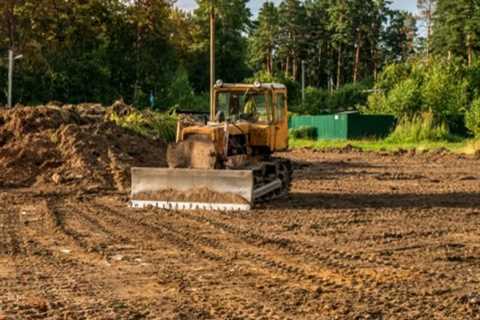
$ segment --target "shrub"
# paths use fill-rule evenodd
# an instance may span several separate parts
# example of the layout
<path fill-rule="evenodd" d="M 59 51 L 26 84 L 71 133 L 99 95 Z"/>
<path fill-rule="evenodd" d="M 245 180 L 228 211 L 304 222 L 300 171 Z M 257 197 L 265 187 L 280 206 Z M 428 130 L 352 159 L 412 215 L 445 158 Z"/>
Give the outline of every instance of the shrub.
<path fill-rule="evenodd" d="M 195 94 L 193 88 L 190 83 L 187 70 L 183 67 L 179 67 L 176 72 L 174 79 L 162 96 L 159 99 L 158 104 L 162 110 L 167 110 L 173 107 L 179 110 L 186 111 L 209 112 L 209 93 L 200 94 L 200 95 Z"/>
<path fill-rule="evenodd" d="M 399 117 L 411 117 L 419 112 L 421 107 L 421 101 L 419 89 L 417 82 L 413 79 L 406 79 L 396 85 L 388 94 L 384 102 L 384 107 L 383 109 L 385 113 L 393 114 Z"/>
<path fill-rule="evenodd" d="M 471 106 L 469 110 L 466 112 L 465 117 L 466 126 L 475 137 L 480 137 L 480 98 L 478 98 L 473 101 Z"/>
<path fill-rule="evenodd" d="M 367 101 L 368 94 L 366 92 L 368 85 L 367 83 L 359 83 L 355 84 L 347 84 L 338 90 L 332 92 L 331 94 L 328 90 L 310 87 L 305 88 L 305 102 L 295 106 L 291 106 L 291 109 L 303 114 L 318 115 L 325 114 L 329 114 L 358 109 L 359 105 L 364 105 Z"/>
<path fill-rule="evenodd" d="M 338 112 L 357 109 L 358 105 L 364 105 L 367 101 L 368 95 L 366 92 L 370 87 L 367 83 L 359 82 L 355 83 L 346 84 L 339 89 L 333 92 L 329 99 L 328 104 L 330 109 L 336 110 Z"/>
<path fill-rule="evenodd" d="M 301 126 L 301 127 L 295 129 L 291 129 L 289 130 L 289 134 L 292 138 L 297 139 L 303 139 L 316 140 L 318 136 L 316 127 L 305 126 Z"/>
<path fill-rule="evenodd" d="M 433 114 L 431 113 L 423 113 L 425 114 L 413 116 L 412 118 L 404 118 L 397 126 L 394 131 L 386 140 L 387 142 L 398 143 L 415 143 L 429 141 L 435 141 L 454 140 L 454 138 L 449 131 L 448 126 L 445 122 L 437 123 Z"/>
<path fill-rule="evenodd" d="M 303 104 L 297 106 L 298 111 L 303 114 L 317 115 L 331 113 L 335 111 L 329 107 L 329 97 L 330 95 L 327 90 L 319 89 L 311 87 L 307 87 L 305 90 L 305 100 Z"/>
<path fill-rule="evenodd" d="M 176 128 L 177 118 L 175 114 L 163 113 L 148 110 L 144 111 L 135 111 L 125 116 L 121 116 L 115 113 L 111 114 L 110 119 L 119 126 L 126 128 L 146 137 L 161 139 L 167 142 L 173 142 L 176 138 Z"/>
<path fill-rule="evenodd" d="M 446 120 L 448 116 L 458 114 L 464 111 L 467 104 L 467 87 L 466 80 L 462 79 L 461 75 L 456 73 L 454 66 L 449 65 L 442 63 L 435 63 L 425 72 L 423 82 L 421 85 L 421 92 L 422 110 L 425 112 L 432 112 L 437 118 Z"/>
<path fill-rule="evenodd" d="M 377 81 L 375 85 L 376 88 L 383 91 L 388 91 L 392 89 L 400 82 L 407 79 L 410 75 L 412 71 L 412 65 L 409 63 L 398 63 L 396 64 L 387 65 L 379 76 Z"/>
<path fill-rule="evenodd" d="M 472 69 L 468 78 L 463 65 L 439 59 L 428 62 L 422 61 L 415 61 L 387 66 L 380 75 L 375 87 L 376 91 L 368 97 L 368 106 L 361 110 L 366 113 L 381 113 L 392 114 L 400 118 L 411 119 L 415 116 L 420 117 L 422 113 L 430 113 L 434 115 L 433 120 L 435 124 L 439 124 L 459 115 L 463 114 L 468 104 L 470 87 L 468 79 L 473 79 L 476 74 Z"/>

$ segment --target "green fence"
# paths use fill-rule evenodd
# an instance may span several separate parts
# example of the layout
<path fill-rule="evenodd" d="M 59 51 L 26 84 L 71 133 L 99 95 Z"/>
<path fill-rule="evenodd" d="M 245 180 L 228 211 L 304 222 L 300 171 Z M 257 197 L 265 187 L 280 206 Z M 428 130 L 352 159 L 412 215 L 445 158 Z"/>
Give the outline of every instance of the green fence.
<path fill-rule="evenodd" d="M 353 114 L 341 114 L 314 116 L 292 116 L 289 120 L 289 128 L 293 129 L 297 129 L 301 127 L 316 127 L 318 139 L 339 140 L 370 138 L 379 138 L 387 136 L 394 128 L 396 122 L 395 117 L 387 115 L 364 115 L 355 113 Z"/>

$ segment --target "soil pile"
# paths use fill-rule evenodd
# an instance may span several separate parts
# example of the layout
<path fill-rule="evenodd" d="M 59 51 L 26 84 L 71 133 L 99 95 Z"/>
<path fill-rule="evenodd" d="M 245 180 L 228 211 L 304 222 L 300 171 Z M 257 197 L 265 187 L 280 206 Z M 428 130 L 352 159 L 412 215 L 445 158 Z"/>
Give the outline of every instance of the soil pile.
<path fill-rule="evenodd" d="M 130 166 L 166 166 L 165 155 L 166 144 L 162 141 L 143 137 L 119 126 L 108 120 L 108 115 L 113 112 L 128 113 L 132 109 L 119 101 L 112 106 L 107 108 L 97 104 L 67 105 L 62 106 L 54 105 L 31 107 L 18 107 L 8 110 L 0 110 L 0 187 L 39 187 L 51 185 L 73 186 L 90 189 L 94 188 L 115 189 L 124 191 L 130 187 Z"/>
<path fill-rule="evenodd" d="M 200 189 L 194 189 L 182 192 L 170 189 L 151 193 L 142 193 L 134 196 L 135 200 L 157 201 L 182 202 L 209 203 L 234 204 L 248 204 L 248 201 L 239 195 L 231 193 L 221 193 L 210 190 L 206 188 L 202 188 Z"/>

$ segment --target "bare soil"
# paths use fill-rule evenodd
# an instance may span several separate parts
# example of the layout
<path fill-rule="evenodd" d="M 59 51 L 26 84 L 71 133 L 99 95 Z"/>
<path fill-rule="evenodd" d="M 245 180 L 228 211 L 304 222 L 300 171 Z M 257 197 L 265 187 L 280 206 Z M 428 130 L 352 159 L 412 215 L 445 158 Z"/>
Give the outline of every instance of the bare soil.
<path fill-rule="evenodd" d="M 441 152 L 418 154 L 403 152 L 394 155 L 359 152 L 355 150 L 321 152 L 298 150 L 282 155 L 296 161 L 293 189 L 288 199 L 267 204 L 245 213 L 195 212 L 170 212 L 157 209 L 131 209 L 127 207 L 128 194 L 113 187 L 105 190 L 43 185 L 21 185 L 30 174 L 9 175 L 0 192 L 0 319 L 347 319 L 480 319 L 480 160 Z"/>
<path fill-rule="evenodd" d="M 186 202 L 205 203 L 235 204 L 248 204 L 247 200 L 241 196 L 230 192 L 221 193 L 210 190 L 206 188 L 196 190 L 192 189 L 185 192 L 170 189 L 156 192 L 144 193 L 137 194 L 132 198 L 135 200 L 164 201 Z"/>
<path fill-rule="evenodd" d="M 58 106 L 54 105 L 8 109 L 0 109 L 0 187 L 15 188 L 23 187 L 48 188 L 59 188 L 72 190 L 87 189 L 116 189 L 125 192 L 130 186 L 130 166 L 166 166 L 166 144 L 159 140 L 149 139 L 117 126 L 108 120 L 110 112 L 121 114 L 129 113 L 130 107 L 118 102 L 106 109 L 100 105 L 92 104 Z"/>

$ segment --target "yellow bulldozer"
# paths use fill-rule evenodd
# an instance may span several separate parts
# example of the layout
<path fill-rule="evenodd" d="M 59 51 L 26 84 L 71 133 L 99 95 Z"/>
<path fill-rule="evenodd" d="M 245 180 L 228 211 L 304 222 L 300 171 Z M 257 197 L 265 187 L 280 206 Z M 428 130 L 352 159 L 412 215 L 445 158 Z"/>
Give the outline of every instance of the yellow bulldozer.
<path fill-rule="evenodd" d="M 131 206 L 136 207 L 151 206 L 176 210 L 210 210 L 233 211 L 250 210 L 255 203 L 267 201 L 288 194 L 292 172 L 291 164 L 288 160 L 274 157 L 274 153 L 288 149 L 288 124 L 287 89 L 284 85 L 275 83 L 229 84 L 217 81 L 212 90 L 212 103 L 209 122 L 203 123 L 179 121 L 177 125 L 177 141 L 169 146 L 167 153 L 168 168 L 132 168 L 132 183 Z"/>

